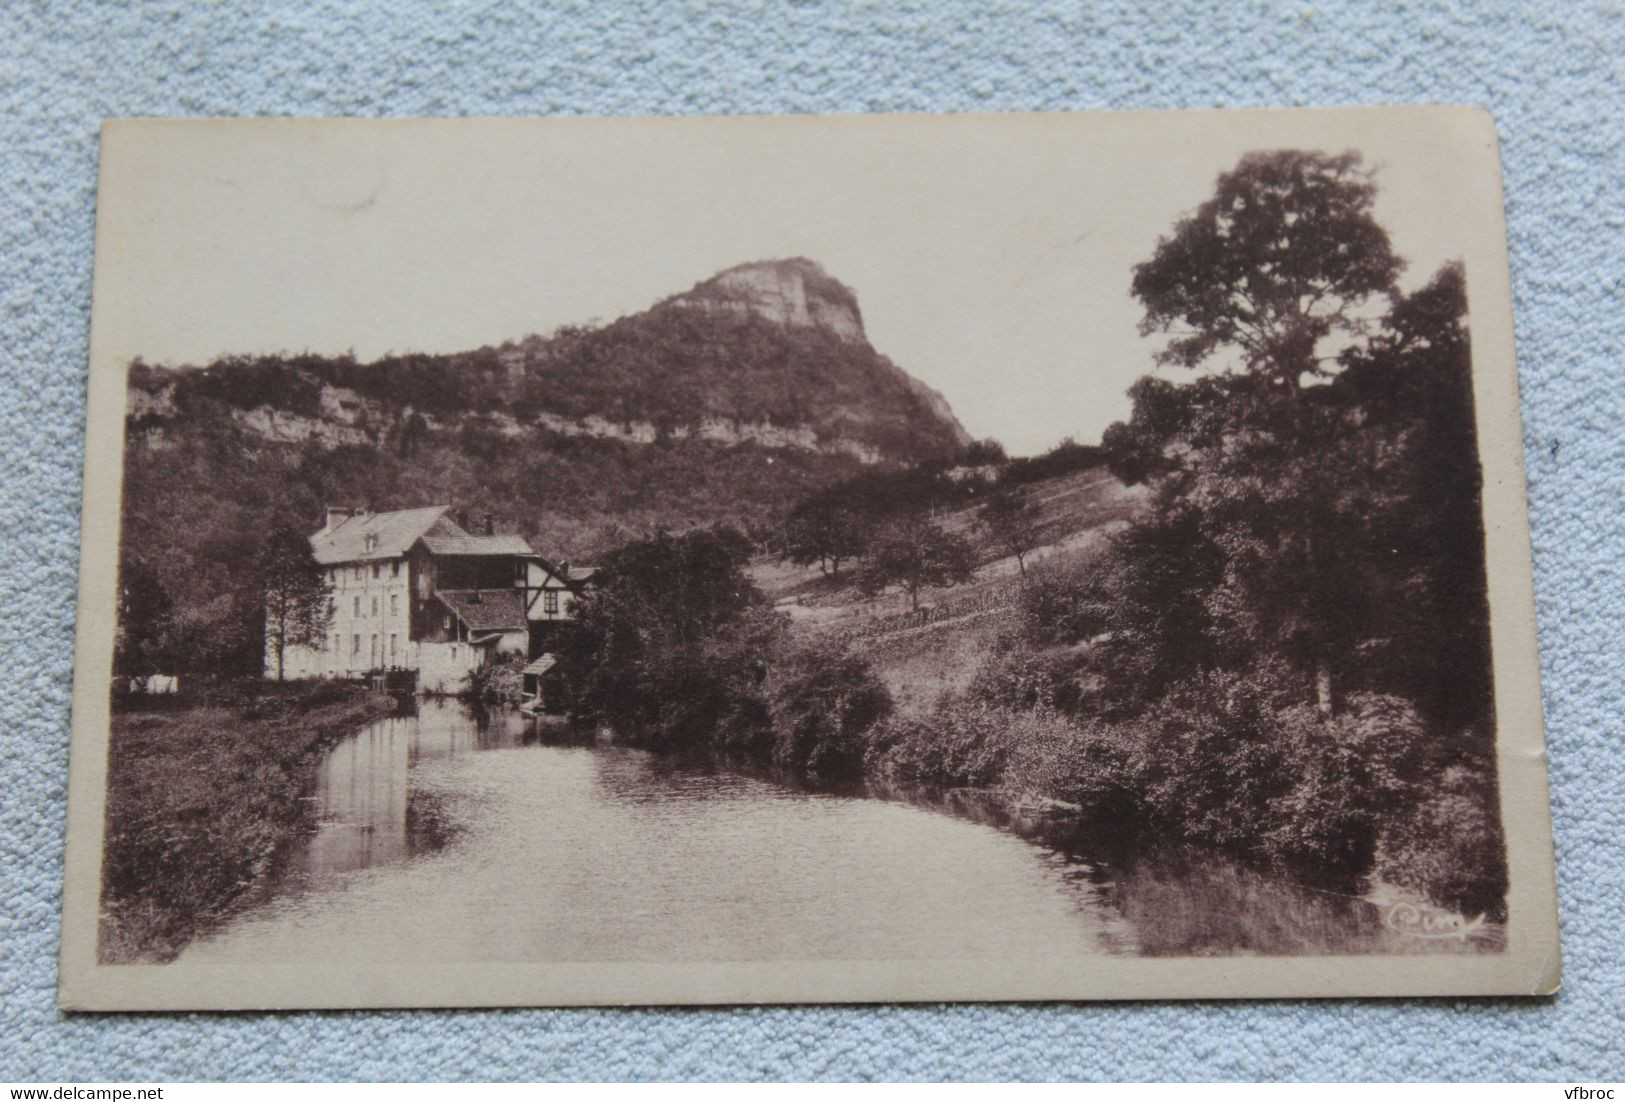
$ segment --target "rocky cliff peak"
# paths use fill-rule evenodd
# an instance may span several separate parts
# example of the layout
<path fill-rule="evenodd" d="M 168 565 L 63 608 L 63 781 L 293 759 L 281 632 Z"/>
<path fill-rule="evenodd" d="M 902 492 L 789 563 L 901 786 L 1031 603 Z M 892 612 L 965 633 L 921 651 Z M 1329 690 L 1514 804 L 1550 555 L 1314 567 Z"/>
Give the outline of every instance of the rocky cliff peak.
<path fill-rule="evenodd" d="M 781 325 L 817 327 L 849 341 L 867 341 L 856 297 L 850 289 L 826 273 L 819 263 L 799 257 L 746 263 L 725 270 L 667 301 L 673 305 L 723 312 L 753 313 Z"/>

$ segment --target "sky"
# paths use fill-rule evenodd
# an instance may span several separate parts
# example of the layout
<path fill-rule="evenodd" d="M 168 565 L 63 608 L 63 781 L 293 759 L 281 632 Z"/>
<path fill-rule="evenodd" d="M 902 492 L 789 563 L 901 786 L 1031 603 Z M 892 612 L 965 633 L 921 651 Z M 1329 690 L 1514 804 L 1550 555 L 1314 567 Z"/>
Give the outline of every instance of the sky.
<path fill-rule="evenodd" d="M 1306 111 L 693 119 L 226 122 L 172 120 L 113 124 L 104 132 L 91 367 L 116 372 L 137 355 L 152 363 L 198 364 L 222 354 L 452 352 L 633 313 L 739 262 L 808 256 L 856 292 L 872 345 L 943 394 L 971 435 L 1001 440 L 1013 454 L 1034 454 L 1069 436 L 1088 443 L 1128 412 L 1127 386 L 1152 369 L 1158 339 L 1139 336 L 1140 305 L 1128 294 L 1131 271 L 1247 150 L 1266 148 L 1360 149 L 1382 188 L 1376 212 L 1417 286 L 1442 263 L 1485 248 L 1484 203 L 1463 201 L 1463 163 L 1485 155 L 1482 117 L 1462 109 Z"/>

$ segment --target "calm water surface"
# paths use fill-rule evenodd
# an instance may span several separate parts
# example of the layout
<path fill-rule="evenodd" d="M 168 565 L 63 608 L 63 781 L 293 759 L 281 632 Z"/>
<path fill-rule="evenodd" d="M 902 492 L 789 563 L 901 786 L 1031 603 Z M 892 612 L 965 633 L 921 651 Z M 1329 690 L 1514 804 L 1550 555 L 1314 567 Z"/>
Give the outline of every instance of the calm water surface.
<path fill-rule="evenodd" d="M 1380 908 L 1367 901 L 1311 892 L 1214 862 L 1092 861 L 1073 829 L 1050 828 L 1041 818 L 994 823 L 974 804 L 805 791 L 742 773 L 682 764 L 632 748 L 548 742 L 531 719 L 506 711 L 483 717 L 454 702 L 425 701 L 416 714 L 383 719 L 337 746 L 324 759 L 311 795 L 319 826 L 290 852 L 260 902 L 187 949 L 182 962 L 405 959 L 500 961 L 1045 958 L 1114 954 L 1471 951 L 1484 943 L 1402 937 L 1385 928 Z"/>

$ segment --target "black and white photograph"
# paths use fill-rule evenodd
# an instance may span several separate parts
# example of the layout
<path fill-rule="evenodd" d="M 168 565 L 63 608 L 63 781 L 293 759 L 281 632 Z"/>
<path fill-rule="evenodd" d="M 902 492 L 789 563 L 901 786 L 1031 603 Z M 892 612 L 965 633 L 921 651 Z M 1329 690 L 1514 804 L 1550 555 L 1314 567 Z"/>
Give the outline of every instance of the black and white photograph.
<path fill-rule="evenodd" d="M 879 1001 L 1550 993 L 1559 973 L 1506 252 L 1493 127 L 1465 108 L 1318 111 L 541 121 L 123 121 L 103 131 L 61 1001 L 78 1009 Z"/>

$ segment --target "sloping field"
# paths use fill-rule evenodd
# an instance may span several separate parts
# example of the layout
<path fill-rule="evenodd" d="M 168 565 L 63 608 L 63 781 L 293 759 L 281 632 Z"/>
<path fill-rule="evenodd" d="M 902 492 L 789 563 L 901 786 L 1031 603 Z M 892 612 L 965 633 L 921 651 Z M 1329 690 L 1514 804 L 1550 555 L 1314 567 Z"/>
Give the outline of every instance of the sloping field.
<path fill-rule="evenodd" d="M 893 591 L 866 598 L 846 577 L 838 583 L 823 576 L 817 567 L 800 567 L 772 560 L 759 560 L 750 570 L 755 581 L 791 619 L 798 631 L 841 637 L 865 655 L 903 713 L 924 714 L 947 693 L 965 690 L 1012 622 L 1022 578 L 1015 558 L 1004 554 L 977 520 L 975 504 L 940 514 L 938 524 L 969 539 L 978 551 L 979 564 L 974 579 L 966 585 L 923 593 L 920 610 L 911 610 L 906 595 Z M 1035 483 L 1015 491 L 1039 505 L 1043 545 L 1026 555 L 1029 570 L 1049 560 L 1085 555 L 1120 528 L 1145 504 L 1145 490 L 1126 486 L 1100 468 Z"/>
<path fill-rule="evenodd" d="M 939 514 L 936 522 L 970 540 L 977 550 L 979 563 L 973 582 L 948 590 L 923 592 L 919 614 L 910 609 L 906 594 L 894 591 L 867 597 L 854 585 L 824 577 L 818 569 L 763 559 L 752 566 L 753 580 L 800 629 L 840 632 L 865 645 L 895 634 L 948 629 L 964 621 L 984 619 L 1013 604 L 1020 577 L 1017 561 L 997 546 L 977 520 L 977 505 L 969 505 Z M 1053 557 L 1086 553 L 1133 516 L 1145 501 L 1145 489 L 1125 486 L 1103 469 L 1092 469 L 1018 488 L 1016 493 L 1038 504 L 1043 545 L 1026 555 L 1029 568 Z"/>

